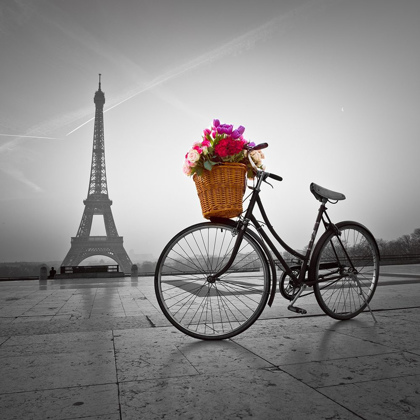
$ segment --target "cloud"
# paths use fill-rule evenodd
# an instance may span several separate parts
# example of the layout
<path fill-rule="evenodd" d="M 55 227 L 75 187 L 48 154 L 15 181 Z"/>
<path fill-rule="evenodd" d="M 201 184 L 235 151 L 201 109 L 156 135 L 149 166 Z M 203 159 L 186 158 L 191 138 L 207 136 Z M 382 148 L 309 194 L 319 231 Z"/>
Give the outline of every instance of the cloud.
<path fill-rule="evenodd" d="M 8 163 L 2 162 L 2 165 L 1 170 L 6 174 L 30 188 L 31 191 L 36 193 L 40 193 L 44 191 L 42 188 L 26 177 L 24 173 L 14 165 L 10 163 Z M 5 197 L 1 197 L 2 200 Z"/>
<path fill-rule="evenodd" d="M 14 26 L 19 26 L 26 25 L 29 20 L 31 19 L 35 12 L 37 7 L 36 2 L 29 0 L 14 0 L 10 1 L 5 1 L 0 3 L 0 32 L 7 36 L 15 30 Z"/>

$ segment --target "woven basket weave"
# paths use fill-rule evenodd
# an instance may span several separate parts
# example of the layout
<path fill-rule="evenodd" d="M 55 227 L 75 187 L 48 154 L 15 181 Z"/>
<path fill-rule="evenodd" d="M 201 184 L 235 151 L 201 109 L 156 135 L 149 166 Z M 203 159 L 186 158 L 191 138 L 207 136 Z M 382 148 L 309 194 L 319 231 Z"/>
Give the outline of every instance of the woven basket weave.
<path fill-rule="evenodd" d="M 243 212 L 242 203 L 243 197 L 246 187 L 246 165 L 237 163 L 226 163 L 220 165 L 214 166 L 211 171 L 204 170 L 201 176 L 195 174 L 193 178 L 196 186 L 204 218 L 209 219 L 213 217 L 233 218 L 238 216 Z"/>

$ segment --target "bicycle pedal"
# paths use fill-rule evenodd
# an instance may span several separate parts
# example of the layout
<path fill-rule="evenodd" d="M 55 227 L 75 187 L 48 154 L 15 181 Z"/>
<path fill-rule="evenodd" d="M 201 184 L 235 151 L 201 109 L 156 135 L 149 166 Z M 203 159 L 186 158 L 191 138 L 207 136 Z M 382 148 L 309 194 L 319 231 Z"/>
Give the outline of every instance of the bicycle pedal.
<path fill-rule="evenodd" d="M 289 305 L 287 309 L 293 312 L 301 314 L 307 314 L 307 311 L 305 309 L 298 307 L 290 305 Z"/>

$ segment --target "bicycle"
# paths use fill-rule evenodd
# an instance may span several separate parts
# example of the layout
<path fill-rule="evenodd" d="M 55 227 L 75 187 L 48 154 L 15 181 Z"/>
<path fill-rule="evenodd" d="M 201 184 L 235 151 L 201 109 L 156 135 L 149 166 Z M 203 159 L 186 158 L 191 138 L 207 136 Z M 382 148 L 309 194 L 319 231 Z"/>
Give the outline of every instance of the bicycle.
<path fill-rule="evenodd" d="M 277 286 L 277 267 L 283 270 L 278 283 L 281 295 L 291 302 L 287 309 L 300 314 L 306 314 L 306 310 L 294 305 L 299 298 L 314 293 L 318 304 L 325 313 L 334 319 L 345 320 L 353 318 L 368 308 L 376 322 L 369 305 L 378 284 L 380 252 L 375 238 L 364 225 L 351 221 L 344 221 L 333 225 L 327 213 L 327 202 L 334 204 L 346 198 L 342 193 L 329 190 L 314 183 L 310 184 L 310 190 L 317 200 L 321 202 L 308 246 L 304 254 L 293 249 L 282 240 L 270 223 L 260 197 L 261 187 L 269 179 L 282 182 L 282 177 L 256 168 L 250 156 L 250 151 L 266 148 L 268 144 L 264 143 L 248 149 L 248 157 L 256 173 L 256 182 L 251 189 L 248 208 L 236 221 L 230 219 L 210 218 L 210 222 L 198 223 L 183 230 L 172 238 L 161 253 L 155 272 L 155 292 L 160 308 L 168 320 L 179 330 L 192 337 L 207 340 L 217 340 L 230 338 L 246 330 L 258 319 L 267 304 L 272 307 Z M 267 228 L 278 243 L 297 260 L 289 265 L 265 231 L 263 225 Z M 325 230 L 314 246 L 321 221 Z M 256 205 L 264 222 L 259 222 L 253 213 Z M 308 288 L 313 288 L 309 293 L 302 294 Z"/>

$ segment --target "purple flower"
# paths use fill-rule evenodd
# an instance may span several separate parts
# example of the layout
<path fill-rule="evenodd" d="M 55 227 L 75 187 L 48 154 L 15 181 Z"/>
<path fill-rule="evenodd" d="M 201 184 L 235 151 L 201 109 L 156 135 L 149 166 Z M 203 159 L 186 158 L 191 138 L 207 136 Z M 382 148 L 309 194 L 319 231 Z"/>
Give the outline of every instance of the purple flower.
<path fill-rule="evenodd" d="M 240 126 L 235 130 L 233 130 L 232 134 L 232 138 L 235 139 L 236 139 L 240 138 L 243 134 L 245 130 L 246 129 L 242 126 Z"/>
<path fill-rule="evenodd" d="M 218 119 L 214 119 L 213 122 L 213 126 L 217 128 L 220 124 L 220 121 Z"/>
<path fill-rule="evenodd" d="M 232 138 L 236 140 L 237 139 L 240 137 L 240 134 L 238 130 L 236 129 L 237 130 L 233 130 L 232 135 L 231 133 Z"/>
<path fill-rule="evenodd" d="M 233 126 L 231 125 L 226 124 L 222 124 L 217 127 L 217 133 L 220 134 L 225 134 L 229 135 L 231 134 L 233 130 Z"/>
<path fill-rule="evenodd" d="M 247 144 L 249 145 L 247 146 L 251 147 L 255 147 L 257 145 L 253 142 L 251 142 Z"/>

